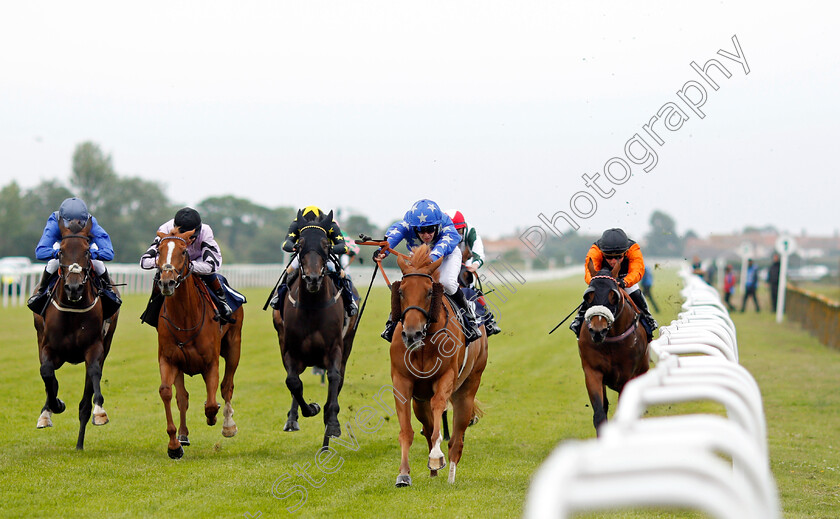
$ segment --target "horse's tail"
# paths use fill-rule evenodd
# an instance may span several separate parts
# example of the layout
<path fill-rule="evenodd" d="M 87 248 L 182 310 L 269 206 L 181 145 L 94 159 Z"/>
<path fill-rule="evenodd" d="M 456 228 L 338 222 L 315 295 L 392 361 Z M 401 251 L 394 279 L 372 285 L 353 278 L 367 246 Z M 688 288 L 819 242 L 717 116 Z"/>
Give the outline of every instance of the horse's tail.
<path fill-rule="evenodd" d="M 485 412 L 482 408 L 483 404 L 477 399 L 474 399 L 473 412 L 474 416 L 479 419 L 483 417 L 486 413 Z"/>

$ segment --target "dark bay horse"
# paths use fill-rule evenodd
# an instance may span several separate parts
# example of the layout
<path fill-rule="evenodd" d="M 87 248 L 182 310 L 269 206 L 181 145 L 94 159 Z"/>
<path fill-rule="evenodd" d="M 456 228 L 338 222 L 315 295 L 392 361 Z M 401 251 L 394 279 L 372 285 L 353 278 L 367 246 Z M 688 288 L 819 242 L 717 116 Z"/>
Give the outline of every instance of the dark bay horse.
<path fill-rule="evenodd" d="M 107 320 L 103 320 L 102 302 L 94 285 L 89 242 L 92 223 L 90 219 L 83 228 L 78 222 L 71 222 L 69 227 L 65 227 L 63 220 L 59 219 L 59 228 L 61 233 L 59 277 L 43 316 L 35 312 L 34 321 L 39 345 L 40 372 L 45 385 L 47 397 L 36 427 L 43 428 L 52 426 L 51 414 L 65 411 L 65 404 L 57 396 L 59 385 L 54 372 L 66 362 L 73 364 L 85 363 L 86 371 L 84 392 L 79 407 L 80 426 L 76 448 L 81 451 L 84 447 L 86 423 L 92 418 L 93 425 L 106 425 L 109 420 L 103 407 L 104 401 L 101 391 L 101 380 L 104 363 L 109 351 L 118 319 L 119 310 Z"/>
<path fill-rule="evenodd" d="M 578 341 L 579 352 L 585 377 L 585 383 L 594 414 L 593 421 L 596 431 L 601 424 L 606 421 L 609 404 L 606 392 L 607 386 L 620 394 L 628 381 L 648 371 L 649 367 L 649 357 L 647 335 L 639 321 L 640 312 L 625 291 L 619 286 L 617 277 L 621 266 L 619 261 L 612 270 L 606 269 L 596 272 L 591 259 L 586 265 L 592 277 L 583 297 L 587 310 Z"/>
<path fill-rule="evenodd" d="M 411 486 L 409 452 L 414 436 L 411 421 L 410 399 L 427 441 L 429 450 L 428 467 L 433 478 L 447 463 L 440 447 L 442 415 L 450 399 L 453 406 L 453 432 L 448 444 L 450 466 L 448 482 L 454 483 L 457 465 L 462 457 L 465 430 L 476 412 L 475 398 L 488 357 L 486 332 L 467 347 L 463 331 L 457 320 L 455 307 L 443 296 L 443 287 L 434 276 L 443 259 L 431 262 L 429 247 L 423 245 L 416 248 L 408 259 L 398 256 L 397 261 L 403 274 L 402 280 L 392 285 L 393 305 L 399 300 L 399 319 L 390 348 L 392 382 L 395 389 L 395 398 L 400 427 L 401 462 L 396 487 Z"/>
<path fill-rule="evenodd" d="M 346 318 L 340 291 L 330 279 L 326 279 L 331 245 L 328 235 L 333 215 L 332 211 L 320 219 L 312 221 L 301 228 L 298 242 L 299 274 L 295 282 L 290 286 L 284 301 L 283 313 L 275 309 L 272 315 L 287 376 L 286 384 L 293 398 L 284 431 L 299 431 L 298 408 L 304 417 L 316 416 L 320 411 L 320 407 L 316 402 L 308 403 L 303 398 L 303 385 L 299 376 L 307 367 L 314 366 L 325 369 L 328 381 L 328 395 L 324 410 L 325 428 L 323 446 L 328 446 L 330 437 L 339 437 L 341 433 L 338 415 L 340 409 L 338 398 L 344 382 L 346 365 L 351 352 L 355 334 L 354 325 L 358 316 Z M 298 217 L 303 222 L 300 211 Z"/>
<path fill-rule="evenodd" d="M 206 388 L 204 411 L 208 425 L 215 425 L 219 406 L 215 397 L 219 386 L 219 357 L 225 358 L 225 372 L 220 388 L 225 403 L 222 434 L 226 437 L 233 437 L 237 432 L 231 401 L 234 388 L 234 375 L 239 363 L 241 347 L 241 334 L 244 312 L 242 306 L 232 315 L 234 322 L 221 325 L 216 318 L 212 301 L 205 285 L 197 276 L 193 276 L 187 247 L 196 230 L 180 233 L 177 228 L 168 234 L 157 232 L 160 238 L 157 257 L 158 287 L 164 298 L 158 321 L 158 355 L 161 380 L 159 391 L 165 410 L 169 439 L 168 454 L 173 460 L 183 457 L 183 445 L 190 445 L 186 420 L 186 413 L 189 406 L 189 396 L 184 383 L 184 375 L 202 374 Z M 177 388 L 176 399 L 180 415 L 180 421 L 177 438 L 171 408 L 173 382 Z"/>

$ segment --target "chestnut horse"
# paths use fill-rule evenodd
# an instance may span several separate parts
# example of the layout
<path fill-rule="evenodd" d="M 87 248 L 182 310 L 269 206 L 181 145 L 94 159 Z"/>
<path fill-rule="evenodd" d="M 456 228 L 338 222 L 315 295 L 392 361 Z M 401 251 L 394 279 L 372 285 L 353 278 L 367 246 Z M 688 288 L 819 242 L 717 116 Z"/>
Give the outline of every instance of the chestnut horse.
<path fill-rule="evenodd" d="M 232 314 L 233 322 L 220 325 L 206 286 L 197 276 L 193 276 L 187 247 L 196 230 L 180 233 L 176 227 L 169 234 L 160 232 L 157 257 L 158 287 L 164 298 L 158 321 L 158 354 L 161 382 L 159 393 L 164 405 L 169 438 L 168 454 L 173 460 L 183 457 L 183 445 L 190 445 L 186 420 L 186 413 L 189 406 L 189 396 L 184 383 L 184 373 L 191 376 L 201 374 L 207 387 L 204 408 L 207 425 L 215 425 L 219 406 L 215 397 L 219 386 L 219 356 L 225 358 L 225 371 L 221 386 L 222 396 L 225 402 L 222 434 L 226 437 L 233 437 L 237 432 L 231 401 L 234 388 L 234 375 L 240 359 L 241 335 L 244 311 L 241 306 Z M 177 438 L 171 408 L 173 382 L 177 388 L 176 399 L 180 415 L 180 421 Z"/>
<path fill-rule="evenodd" d="M 620 394 L 628 381 L 648 371 L 649 367 L 649 357 L 647 335 L 639 321 L 641 314 L 625 291 L 619 286 L 617 276 L 621 267 L 619 261 L 611 271 L 607 268 L 597 272 L 590 258 L 586 266 L 592 277 L 583 297 L 587 310 L 578 341 L 579 351 L 587 390 L 594 414 L 593 421 L 596 431 L 601 424 L 606 421 L 609 404 L 606 392 L 607 386 Z"/>
<path fill-rule="evenodd" d="M 429 247 L 420 245 L 407 260 L 401 255 L 396 258 L 404 278 L 392 285 L 392 312 L 399 309 L 399 319 L 390 348 L 392 382 L 395 389 L 395 399 L 400 428 L 401 463 L 395 486 L 402 487 L 411 485 L 408 454 L 414 437 L 408 398 L 412 400 L 415 415 L 421 423 L 429 448 L 428 467 L 433 478 L 447 463 L 440 447 L 442 415 L 450 399 L 453 406 L 453 429 L 448 451 L 450 466 L 448 482 L 454 483 L 457 465 L 462 457 L 465 430 L 476 412 L 475 398 L 488 357 L 486 332 L 467 347 L 463 330 L 457 320 L 455 307 L 443 295 L 443 287 L 434 276 L 443 259 L 431 262 Z"/>
<path fill-rule="evenodd" d="M 106 425 L 109 420 L 103 407 L 104 401 L 101 391 L 101 381 L 103 366 L 111 345 L 118 318 L 119 310 L 104 322 L 102 302 L 94 285 L 90 251 L 90 241 L 91 220 L 83 227 L 75 221 L 68 227 L 59 219 L 61 238 L 59 253 L 59 277 L 43 316 L 35 312 L 34 320 L 38 341 L 41 376 L 48 396 L 37 423 L 37 428 L 52 427 L 51 415 L 62 413 L 66 406 L 57 396 L 59 385 L 54 372 L 66 362 L 73 364 L 85 363 L 86 371 L 84 392 L 79 407 L 80 426 L 76 448 L 83 451 L 86 425 L 93 413 L 92 425 Z"/>
<path fill-rule="evenodd" d="M 316 402 L 308 403 L 303 398 L 303 385 L 299 376 L 308 366 L 315 366 L 325 369 L 328 381 L 328 394 L 324 409 L 325 429 L 322 446 L 328 447 L 330 437 L 339 437 L 341 433 L 338 415 L 340 409 L 338 397 L 343 385 L 347 361 L 352 350 L 357 316 L 346 318 L 340 290 L 326 276 L 331 245 L 328 235 L 332 222 L 332 212 L 301 228 L 298 241 L 299 274 L 295 283 L 290 286 L 284 301 L 283 313 L 274 309 L 272 317 L 287 375 L 286 384 L 293 398 L 284 431 L 299 431 L 298 416 L 298 406 L 304 417 L 316 416 L 320 411 L 320 407 Z M 299 211 L 298 220 L 303 222 L 303 216 Z"/>

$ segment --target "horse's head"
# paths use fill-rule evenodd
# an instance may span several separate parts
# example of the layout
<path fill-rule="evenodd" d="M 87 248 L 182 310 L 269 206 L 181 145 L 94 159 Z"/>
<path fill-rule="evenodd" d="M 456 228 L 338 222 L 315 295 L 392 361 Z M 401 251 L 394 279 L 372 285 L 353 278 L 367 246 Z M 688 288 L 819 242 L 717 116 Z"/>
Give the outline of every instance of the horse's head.
<path fill-rule="evenodd" d="M 612 270 L 604 269 L 596 271 L 590 258 L 587 263 L 587 267 L 592 277 L 588 287 L 583 295 L 584 303 L 588 309 L 585 315 L 586 324 L 593 342 L 598 343 L 603 342 L 609 329 L 618 316 L 623 304 L 623 298 L 617 280 L 621 266 L 618 262 Z"/>
<path fill-rule="evenodd" d="M 426 336 L 430 323 L 435 321 L 440 308 L 443 294 L 443 286 L 435 281 L 434 274 L 442 262 L 443 257 L 433 262 L 430 257 L 430 250 L 425 244 L 413 250 L 412 254 L 408 260 L 398 256 L 397 261 L 404 276 L 399 284 L 400 308 L 401 312 L 400 317 L 402 324 L 402 339 L 407 349 L 413 349 L 419 347 Z"/>
<path fill-rule="evenodd" d="M 298 248 L 299 252 L 300 276 L 307 291 L 311 293 L 317 293 L 321 288 L 329 259 L 330 243 L 328 233 L 333 221 L 333 214 L 331 210 L 330 213 L 320 219 L 308 221 L 306 225 L 299 229 Z M 299 210 L 298 217 L 299 221 L 306 221 Z"/>
<path fill-rule="evenodd" d="M 156 265 L 158 273 L 158 287 L 163 296 L 172 296 L 178 287 L 191 273 L 191 263 L 187 249 L 196 230 L 191 230 L 181 234 L 178 228 L 174 228 L 170 233 L 157 232 L 159 238 Z"/>
<path fill-rule="evenodd" d="M 83 298 L 85 286 L 90 275 L 91 267 L 90 242 L 90 233 L 93 221 L 89 218 L 83 226 L 79 220 L 70 221 L 69 226 L 65 226 L 63 220 L 59 218 L 59 228 L 61 235 L 61 240 L 59 252 L 59 273 L 64 285 L 64 293 L 68 301 L 72 303 L 78 303 Z"/>

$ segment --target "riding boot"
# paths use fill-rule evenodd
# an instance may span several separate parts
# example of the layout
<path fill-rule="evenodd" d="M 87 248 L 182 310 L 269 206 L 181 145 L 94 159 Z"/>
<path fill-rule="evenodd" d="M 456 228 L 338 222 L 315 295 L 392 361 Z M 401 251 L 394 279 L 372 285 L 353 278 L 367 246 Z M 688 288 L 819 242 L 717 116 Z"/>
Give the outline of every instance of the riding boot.
<path fill-rule="evenodd" d="M 298 274 L 298 269 L 294 269 L 291 273 L 287 274 L 284 280 L 280 285 L 271 300 L 269 304 L 273 309 L 278 310 L 282 313 L 284 304 L 283 302 L 290 285 L 295 281 Z"/>
<path fill-rule="evenodd" d="M 451 296 L 452 300 L 459 306 L 465 321 L 464 331 L 466 336 L 465 340 L 467 344 L 471 343 L 481 337 L 481 332 L 477 323 L 477 318 L 475 314 L 473 303 L 467 299 L 463 291 L 459 287 Z"/>
<path fill-rule="evenodd" d="M 45 268 L 40 281 L 34 292 L 27 302 L 27 306 L 34 312 L 40 314 L 43 310 L 45 306 L 48 293 L 47 289 L 53 274 L 48 272 Z"/>
<path fill-rule="evenodd" d="M 581 306 L 577 315 L 572 322 L 569 327 L 575 334 L 579 338 L 581 327 L 583 323 L 585 317 L 585 313 L 587 309 L 585 305 L 581 305 Z"/>
<path fill-rule="evenodd" d="M 502 332 L 497 323 L 493 314 L 488 310 L 487 315 L 485 318 L 485 328 L 487 332 L 488 337 Z"/>
<path fill-rule="evenodd" d="M 344 301 L 345 309 L 349 316 L 354 316 L 358 314 L 358 306 L 355 300 L 352 283 L 349 277 L 344 277 L 340 279 L 339 277 L 343 291 L 342 297 Z"/>
<path fill-rule="evenodd" d="M 209 275 L 208 284 L 219 301 L 218 309 L 220 317 L 227 322 L 232 322 L 231 319 L 232 311 L 226 300 L 226 294 L 218 277 L 213 274 Z"/>
<path fill-rule="evenodd" d="M 649 328 L 648 339 L 651 340 L 652 338 L 653 331 L 658 328 L 658 324 L 650 312 L 643 294 L 641 290 L 636 290 L 629 295 L 638 308 L 642 311 L 642 319 L 645 321 Z"/>
<path fill-rule="evenodd" d="M 103 318 L 106 320 L 110 318 L 117 312 L 123 302 L 120 297 L 114 289 L 107 268 L 103 273 L 98 276 L 101 283 L 101 294 L 104 296 L 102 300 Z"/>
<path fill-rule="evenodd" d="M 395 281 L 391 286 L 391 311 L 385 326 L 385 330 L 381 333 L 381 337 L 391 343 L 395 330 L 396 326 L 399 321 L 399 317 L 401 312 L 401 304 L 399 292 L 400 281 Z"/>
<path fill-rule="evenodd" d="M 99 277 L 102 282 L 102 290 L 108 293 L 110 297 L 117 305 L 121 305 L 122 302 L 120 297 L 113 288 L 113 284 L 110 278 L 109 273 L 106 269 Z"/>

